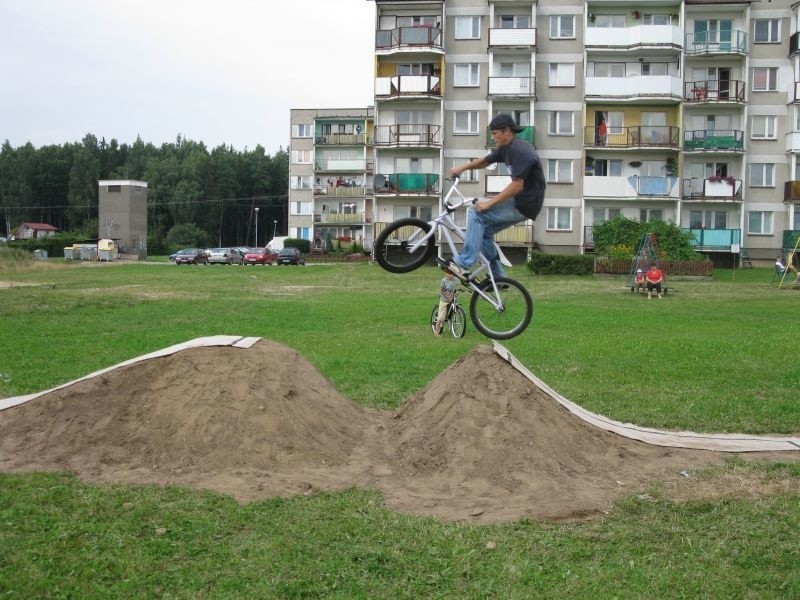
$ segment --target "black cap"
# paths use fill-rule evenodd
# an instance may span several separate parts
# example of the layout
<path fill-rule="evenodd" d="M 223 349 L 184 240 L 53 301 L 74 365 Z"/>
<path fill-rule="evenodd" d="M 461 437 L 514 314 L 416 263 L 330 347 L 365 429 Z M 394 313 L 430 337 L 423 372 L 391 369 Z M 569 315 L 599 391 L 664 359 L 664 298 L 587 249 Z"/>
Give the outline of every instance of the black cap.
<path fill-rule="evenodd" d="M 524 131 L 524 127 L 518 126 L 510 114 L 499 114 L 492 119 L 489 126 L 490 130 L 499 130 L 508 127 L 514 132 L 517 133 Z"/>

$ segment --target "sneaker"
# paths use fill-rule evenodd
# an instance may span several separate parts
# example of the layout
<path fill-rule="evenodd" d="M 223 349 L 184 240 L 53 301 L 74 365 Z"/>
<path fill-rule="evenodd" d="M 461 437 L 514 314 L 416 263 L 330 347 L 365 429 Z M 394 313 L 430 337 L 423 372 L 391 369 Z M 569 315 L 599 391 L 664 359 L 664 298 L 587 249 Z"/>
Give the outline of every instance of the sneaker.
<path fill-rule="evenodd" d="M 453 274 L 463 283 L 467 283 L 470 277 L 470 273 L 456 264 L 452 261 L 447 261 L 437 257 L 437 263 L 441 269 L 449 272 Z"/>

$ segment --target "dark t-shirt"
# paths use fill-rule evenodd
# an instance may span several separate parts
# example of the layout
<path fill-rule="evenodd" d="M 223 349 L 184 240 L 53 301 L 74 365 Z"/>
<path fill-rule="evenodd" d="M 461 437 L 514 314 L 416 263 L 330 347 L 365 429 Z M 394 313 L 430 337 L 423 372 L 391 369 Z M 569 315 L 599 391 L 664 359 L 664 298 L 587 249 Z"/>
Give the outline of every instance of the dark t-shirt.
<path fill-rule="evenodd" d="M 524 179 L 523 190 L 514 199 L 516 208 L 527 217 L 535 220 L 542 207 L 546 186 L 546 182 L 539 155 L 528 142 L 515 137 L 511 144 L 493 150 L 485 159 L 490 164 L 501 162 L 507 164 L 512 179 Z"/>

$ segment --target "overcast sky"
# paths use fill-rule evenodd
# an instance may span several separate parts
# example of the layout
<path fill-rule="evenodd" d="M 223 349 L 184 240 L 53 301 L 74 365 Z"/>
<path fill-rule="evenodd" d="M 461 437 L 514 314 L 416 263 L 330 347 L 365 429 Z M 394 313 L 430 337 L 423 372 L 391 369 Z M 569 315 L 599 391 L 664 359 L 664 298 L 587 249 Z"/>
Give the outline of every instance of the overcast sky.
<path fill-rule="evenodd" d="M 374 26 L 375 3 L 365 0 L 0 0 L 0 142 L 8 140 L 14 148 L 30 142 L 35 146 L 80 141 L 86 134 L 130 144 L 138 137 L 155 144 L 174 141 L 177 135 L 205 143 L 209 149 L 224 143 L 241 150 L 261 144 L 269 155 L 289 145 L 289 108 L 338 107 L 361 107 L 373 104 Z"/>

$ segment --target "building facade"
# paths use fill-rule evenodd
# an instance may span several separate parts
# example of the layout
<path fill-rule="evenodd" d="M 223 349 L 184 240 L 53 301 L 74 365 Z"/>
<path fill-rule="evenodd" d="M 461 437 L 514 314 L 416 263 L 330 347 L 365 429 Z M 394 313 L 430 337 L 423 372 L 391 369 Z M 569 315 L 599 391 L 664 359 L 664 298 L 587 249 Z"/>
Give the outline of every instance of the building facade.
<path fill-rule="evenodd" d="M 98 233 L 99 238 L 111 239 L 116 242 L 119 252 L 125 254 L 136 255 L 140 258 L 147 258 L 147 182 L 128 180 L 99 180 Z"/>
<path fill-rule="evenodd" d="M 545 204 L 535 224 L 530 221 L 498 234 L 497 241 L 515 258 L 535 245 L 552 254 L 593 251 L 592 226 L 619 215 L 642 220 L 668 220 L 691 232 L 698 251 L 729 259 L 745 248 L 751 258 L 772 259 L 800 232 L 800 32 L 800 3 L 739 1 L 449 0 L 376 0 L 374 107 L 362 109 L 364 131 L 373 133 L 334 159 L 362 161 L 344 175 L 362 180 L 365 195 L 356 197 L 357 213 L 364 202 L 364 220 L 355 223 L 367 249 L 385 224 L 406 215 L 426 219 L 438 211 L 448 167 L 485 154 L 492 145 L 487 126 L 494 114 L 509 113 L 526 129 L 520 134 L 538 148 L 548 182 Z M 332 178 L 331 148 L 317 132 L 326 119 L 359 111 L 292 111 L 291 198 L 309 198 L 305 216 L 290 208 L 290 235 L 314 236 L 331 204 L 314 186 L 328 190 Z M 465 173 L 461 187 L 467 195 L 491 196 L 509 183 L 502 164 L 496 170 Z M 299 125 L 309 126 L 306 138 L 294 137 Z"/>

